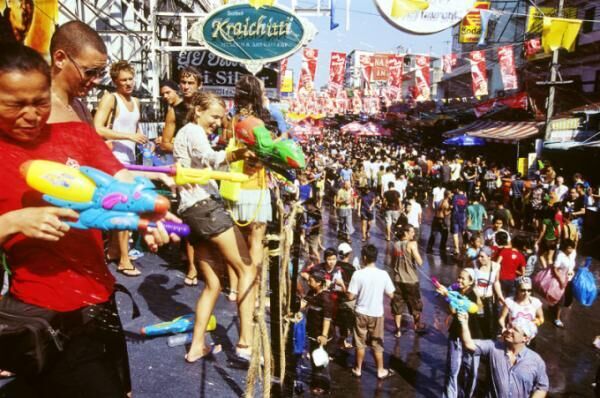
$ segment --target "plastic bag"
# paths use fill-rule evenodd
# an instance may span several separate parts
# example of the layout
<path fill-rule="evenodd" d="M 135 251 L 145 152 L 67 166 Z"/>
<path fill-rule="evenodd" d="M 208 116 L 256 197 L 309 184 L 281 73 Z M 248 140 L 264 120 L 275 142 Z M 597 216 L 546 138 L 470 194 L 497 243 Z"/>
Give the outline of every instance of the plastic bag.
<path fill-rule="evenodd" d="M 584 265 L 580 267 L 572 281 L 573 294 L 577 301 L 581 303 L 583 306 L 590 307 L 597 297 L 597 288 L 595 276 L 593 274 L 589 269 L 592 259 L 591 257 L 587 257 Z"/>
<path fill-rule="evenodd" d="M 293 324 L 294 325 L 293 334 L 293 338 L 294 354 L 298 355 L 303 354 L 306 341 L 306 318 L 303 316 L 301 320 Z"/>
<path fill-rule="evenodd" d="M 533 276 L 533 288 L 552 306 L 558 303 L 558 301 L 562 298 L 565 289 L 561 287 L 559 280 L 555 277 L 552 267 L 545 268 Z"/>

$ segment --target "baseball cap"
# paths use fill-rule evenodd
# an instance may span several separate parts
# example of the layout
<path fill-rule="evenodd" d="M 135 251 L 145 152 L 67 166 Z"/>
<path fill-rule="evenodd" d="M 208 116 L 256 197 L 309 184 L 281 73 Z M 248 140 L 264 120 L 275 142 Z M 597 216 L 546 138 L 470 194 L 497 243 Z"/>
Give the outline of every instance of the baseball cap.
<path fill-rule="evenodd" d="M 339 254 L 344 255 L 346 255 L 352 252 L 352 248 L 348 243 L 344 242 L 338 246 L 338 250 Z"/>
<path fill-rule="evenodd" d="M 534 338 L 536 335 L 538 331 L 538 329 L 535 323 L 527 319 L 523 318 L 518 318 L 512 322 L 513 327 L 518 327 L 522 331 L 525 336 L 529 337 L 530 340 Z"/>

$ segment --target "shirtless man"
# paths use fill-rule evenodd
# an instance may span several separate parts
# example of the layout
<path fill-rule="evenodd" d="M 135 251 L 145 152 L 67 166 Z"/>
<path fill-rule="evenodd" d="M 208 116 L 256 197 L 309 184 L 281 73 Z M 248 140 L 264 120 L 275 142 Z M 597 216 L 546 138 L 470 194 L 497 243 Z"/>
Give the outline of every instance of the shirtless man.
<path fill-rule="evenodd" d="M 436 206 L 434 217 L 432 221 L 431 230 L 427 248 L 427 253 L 433 253 L 433 248 L 435 241 L 435 234 L 439 232 L 440 236 L 439 250 L 441 256 L 446 254 L 446 245 L 449 233 L 449 230 L 447 221 L 451 213 L 451 200 L 452 194 L 451 190 L 445 190 L 443 199 L 437 207 Z"/>

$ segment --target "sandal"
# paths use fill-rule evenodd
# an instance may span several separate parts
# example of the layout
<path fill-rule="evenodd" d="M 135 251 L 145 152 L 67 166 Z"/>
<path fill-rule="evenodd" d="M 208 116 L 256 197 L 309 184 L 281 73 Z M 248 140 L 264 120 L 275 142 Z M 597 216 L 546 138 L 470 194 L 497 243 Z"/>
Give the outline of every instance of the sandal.
<path fill-rule="evenodd" d="M 361 378 L 362 375 L 360 371 L 358 371 L 354 368 L 352 368 L 351 371 L 354 377 Z"/>
<path fill-rule="evenodd" d="M 231 288 L 227 296 L 227 299 L 232 302 L 236 302 L 237 300 L 237 291 L 232 289 Z"/>
<path fill-rule="evenodd" d="M 390 377 L 394 375 L 396 373 L 393 370 L 388 368 L 387 371 L 387 373 L 385 375 L 381 376 L 378 375 L 377 377 L 379 380 L 383 380 Z"/>
<path fill-rule="evenodd" d="M 117 268 L 116 271 L 128 277 L 136 277 L 141 275 L 141 271 L 138 269 L 134 267 L 130 268 Z"/>
<path fill-rule="evenodd" d="M 213 356 L 213 354 L 216 354 L 222 351 L 222 347 L 220 344 L 216 345 L 212 343 L 209 347 L 205 347 L 203 355 L 199 357 L 192 360 L 188 359 L 188 354 L 185 355 L 185 360 L 188 364 L 192 364 L 200 360 L 201 359 L 205 359 L 209 358 Z"/>
<path fill-rule="evenodd" d="M 184 279 L 184 284 L 187 286 L 193 287 L 198 285 L 198 278 L 197 276 L 191 277 L 186 275 Z"/>

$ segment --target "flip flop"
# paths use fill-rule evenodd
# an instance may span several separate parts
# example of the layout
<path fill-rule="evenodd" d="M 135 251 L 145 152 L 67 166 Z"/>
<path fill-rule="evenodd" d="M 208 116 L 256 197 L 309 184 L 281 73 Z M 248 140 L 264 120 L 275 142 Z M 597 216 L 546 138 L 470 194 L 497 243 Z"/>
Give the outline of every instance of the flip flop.
<path fill-rule="evenodd" d="M 210 347 L 205 347 L 205 354 L 193 360 L 189 360 L 188 358 L 188 354 L 185 355 L 185 360 L 188 364 L 192 364 L 202 359 L 206 359 L 212 357 L 213 357 L 213 355 L 218 353 L 222 351 L 222 347 L 220 344 L 214 345 L 216 344 L 212 344 L 208 346 Z"/>
<path fill-rule="evenodd" d="M 361 378 L 362 375 L 360 371 L 359 373 L 355 368 L 352 368 L 351 371 L 354 377 Z"/>
<path fill-rule="evenodd" d="M 138 269 L 134 267 L 132 268 L 117 268 L 116 271 L 128 277 L 137 277 L 141 275 L 141 271 Z"/>
<path fill-rule="evenodd" d="M 191 287 L 199 285 L 198 284 L 198 279 L 196 275 L 196 277 L 192 277 L 186 276 L 184 279 L 184 284 Z"/>
<path fill-rule="evenodd" d="M 396 373 L 393 370 L 388 368 L 387 371 L 387 373 L 385 375 L 381 376 L 378 375 L 377 377 L 379 380 L 383 380 L 390 377 L 394 375 Z"/>

